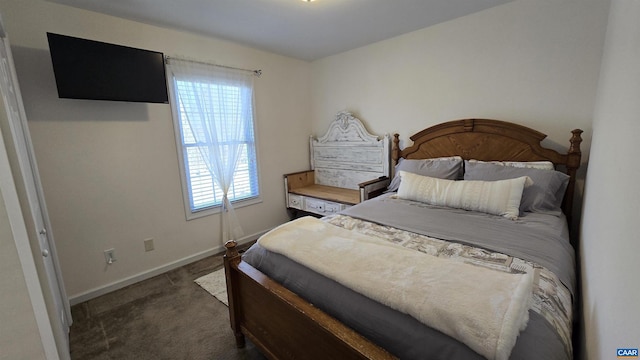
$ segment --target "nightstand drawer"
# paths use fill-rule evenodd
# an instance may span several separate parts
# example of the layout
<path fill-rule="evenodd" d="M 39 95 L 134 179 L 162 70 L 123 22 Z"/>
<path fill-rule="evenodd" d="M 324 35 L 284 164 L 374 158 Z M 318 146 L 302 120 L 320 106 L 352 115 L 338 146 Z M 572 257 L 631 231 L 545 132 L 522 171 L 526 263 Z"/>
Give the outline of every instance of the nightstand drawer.
<path fill-rule="evenodd" d="M 346 207 L 342 204 L 330 202 L 325 202 L 325 213 L 329 214 L 334 213 L 336 213 L 344 209 Z"/>
<path fill-rule="evenodd" d="M 317 199 L 311 198 L 305 198 L 304 205 L 304 210 L 307 211 L 315 213 L 323 214 L 325 210 L 325 201 Z"/>
<path fill-rule="evenodd" d="M 287 206 L 290 208 L 294 208 L 296 209 L 303 210 L 304 208 L 304 203 L 303 196 L 301 196 L 293 194 L 289 194 L 288 198 L 288 202 Z"/>
<path fill-rule="evenodd" d="M 349 207 L 348 205 L 330 201 L 308 197 L 304 197 L 304 209 L 305 211 L 321 215 L 327 215 L 334 214 Z"/>

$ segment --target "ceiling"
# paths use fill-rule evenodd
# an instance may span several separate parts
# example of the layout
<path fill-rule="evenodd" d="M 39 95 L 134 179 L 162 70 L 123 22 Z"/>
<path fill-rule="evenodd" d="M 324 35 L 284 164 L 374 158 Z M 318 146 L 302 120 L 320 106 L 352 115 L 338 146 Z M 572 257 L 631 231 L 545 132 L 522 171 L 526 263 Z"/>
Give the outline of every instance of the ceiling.
<path fill-rule="evenodd" d="M 509 2 L 514 0 L 317 0 L 310 2 L 298 0 L 80 0 L 47 0 L 53 2 L 155 25 L 192 32 L 224 39 L 279 54 L 304 60 L 311 61 L 383 40 Z"/>

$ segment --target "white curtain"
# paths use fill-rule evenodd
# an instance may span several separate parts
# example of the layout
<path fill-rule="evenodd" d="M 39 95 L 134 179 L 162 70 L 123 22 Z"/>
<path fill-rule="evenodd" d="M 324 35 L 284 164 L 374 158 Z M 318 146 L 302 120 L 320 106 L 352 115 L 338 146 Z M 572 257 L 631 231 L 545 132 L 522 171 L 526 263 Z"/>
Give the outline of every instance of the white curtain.
<path fill-rule="evenodd" d="M 183 124 L 182 132 L 189 131 L 196 140 L 197 148 L 205 162 L 208 170 L 223 194 L 221 207 L 222 235 L 223 242 L 244 236 L 228 194 L 239 159 L 246 146 L 246 140 L 253 132 L 253 83 L 254 75 L 250 72 L 183 60 L 170 59 L 168 66 L 173 75 L 174 87 L 178 100 L 175 106 Z M 185 120 L 188 126 L 184 126 Z"/>

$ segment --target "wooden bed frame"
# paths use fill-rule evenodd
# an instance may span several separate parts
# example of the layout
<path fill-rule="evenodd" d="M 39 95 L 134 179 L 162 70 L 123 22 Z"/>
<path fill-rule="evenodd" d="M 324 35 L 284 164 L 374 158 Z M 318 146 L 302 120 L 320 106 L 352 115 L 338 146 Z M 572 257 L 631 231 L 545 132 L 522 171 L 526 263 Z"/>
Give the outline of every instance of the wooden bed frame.
<path fill-rule="evenodd" d="M 245 336 L 251 340 L 268 359 L 395 359 L 392 355 L 268 277 L 242 260 L 237 250 L 235 241 L 231 240 L 226 245 L 226 254 L 224 258 L 229 304 L 230 323 L 239 348 L 245 346 Z M 392 154 L 394 165 L 400 158 L 419 159 L 458 155 L 466 159 L 474 159 L 486 161 L 551 161 L 556 165 L 565 168 L 570 180 L 563 204 L 563 210 L 570 220 L 576 172 L 580 165 L 581 157 L 580 147 L 582 130 L 573 130 L 568 152 L 564 154 L 542 147 L 540 143 L 547 135 L 526 127 L 503 121 L 484 119 L 464 119 L 435 125 L 411 136 L 414 145 L 399 150 L 399 135 L 394 136 Z"/>

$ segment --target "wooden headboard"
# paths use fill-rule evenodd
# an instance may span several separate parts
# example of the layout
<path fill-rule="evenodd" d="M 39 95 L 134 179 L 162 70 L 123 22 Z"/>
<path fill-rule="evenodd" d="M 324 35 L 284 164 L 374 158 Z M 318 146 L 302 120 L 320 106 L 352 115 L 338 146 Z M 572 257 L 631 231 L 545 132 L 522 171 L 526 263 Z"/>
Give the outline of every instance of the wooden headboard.
<path fill-rule="evenodd" d="M 442 123 L 423 130 L 411 136 L 412 145 L 404 149 L 399 150 L 399 135 L 395 133 L 392 146 L 392 158 L 394 167 L 400 158 L 411 159 L 424 159 L 451 156 L 460 156 L 466 160 L 473 159 L 485 161 L 550 161 L 565 169 L 570 178 L 563 202 L 562 209 L 570 221 L 576 176 L 576 171 L 579 167 L 581 162 L 581 154 L 580 145 L 582 141 L 580 128 L 573 130 L 568 152 L 564 155 L 552 149 L 543 147 L 540 143 L 547 135 L 526 127 L 505 121 L 486 119 L 464 119 Z"/>

